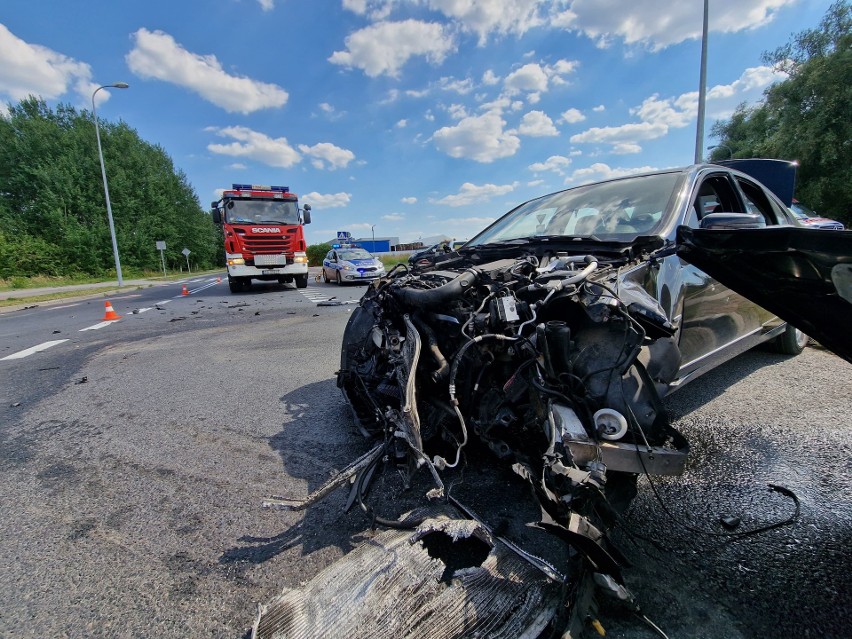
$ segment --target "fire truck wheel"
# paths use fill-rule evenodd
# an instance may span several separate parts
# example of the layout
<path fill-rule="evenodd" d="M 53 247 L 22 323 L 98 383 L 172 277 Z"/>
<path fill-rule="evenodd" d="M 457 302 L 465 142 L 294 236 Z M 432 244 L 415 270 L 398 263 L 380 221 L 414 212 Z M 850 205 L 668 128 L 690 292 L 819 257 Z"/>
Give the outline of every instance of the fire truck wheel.
<path fill-rule="evenodd" d="M 243 287 L 241 281 L 228 275 L 228 282 L 229 288 L 231 293 L 237 293 L 241 291 Z"/>
<path fill-rule="evenodd" d="M 296 275 L 294 278 L 297 288 L 306 288 L 308 284 L 308 274 L 302 275 Z"/>

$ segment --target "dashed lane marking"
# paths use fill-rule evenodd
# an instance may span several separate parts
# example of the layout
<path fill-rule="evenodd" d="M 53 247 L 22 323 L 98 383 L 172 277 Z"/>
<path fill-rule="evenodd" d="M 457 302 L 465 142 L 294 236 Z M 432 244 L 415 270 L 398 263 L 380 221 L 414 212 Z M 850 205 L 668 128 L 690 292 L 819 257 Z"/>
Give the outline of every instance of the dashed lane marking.
<path fill-rule="evenodd" d="M 0 361 L 17 359 L 21 359 L 31 355 L 48 349 L 63 342 L 70 341 L 67 339 L 49 341 L 1 358 Z"/>
<path fill-rule="evenodd" d="M 106 321 L 103 321 L 99 323 L 79 330 L 79 332 L 87 331 L 92 330 L 97 330 L 105 327 L 120 320 L 110 320 Z"/>

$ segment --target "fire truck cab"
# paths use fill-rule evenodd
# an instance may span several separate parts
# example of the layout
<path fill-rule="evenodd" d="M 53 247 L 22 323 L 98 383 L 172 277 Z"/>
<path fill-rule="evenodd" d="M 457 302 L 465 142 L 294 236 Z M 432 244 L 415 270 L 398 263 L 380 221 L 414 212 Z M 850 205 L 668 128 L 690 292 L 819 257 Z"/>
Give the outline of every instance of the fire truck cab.
<path fill-rule="evenodd" d="M 303 226 L 311 221 L 309 204 L 299 207 L 298 196 L 290 192 L 288 187 L 244 184 L 233 184 L 232 189 L 223 191 L 221 200 L 211 202 L 213 222 L 222 226 L 230 292 L 235 293 L 250 287 L 252 279 L 277 281 L 282 284 L 294 282 L 297 288 L 307 288 L 308 276 L 308 262 Z"/>

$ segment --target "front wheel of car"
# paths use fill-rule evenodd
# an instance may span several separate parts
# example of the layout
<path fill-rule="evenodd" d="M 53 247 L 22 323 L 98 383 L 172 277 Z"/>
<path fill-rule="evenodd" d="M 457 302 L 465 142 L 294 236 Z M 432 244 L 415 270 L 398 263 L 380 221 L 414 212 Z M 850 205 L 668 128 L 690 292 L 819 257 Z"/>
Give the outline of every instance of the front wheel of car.
<path fill-rule="evenodd" d="M 336 282 L 338 286 L 342 286 L 343 282 L 342 277 L 340 271 L 336 271 Z"/>
<path fill-rule="evenodd" d="M 322 274 L 322 279 L 325 284 L 330 283 L 330 280 L 325 269 L 323 267 Z"/>
<path fill-rule="evenodd" d="M 777 338 L 776 344 L 776 348 L 780 353 L 788 355 L 797 355 L 803 351 L 809 340 L 808 336 L 798 329 L 787 323 L 784 333 Z"/>

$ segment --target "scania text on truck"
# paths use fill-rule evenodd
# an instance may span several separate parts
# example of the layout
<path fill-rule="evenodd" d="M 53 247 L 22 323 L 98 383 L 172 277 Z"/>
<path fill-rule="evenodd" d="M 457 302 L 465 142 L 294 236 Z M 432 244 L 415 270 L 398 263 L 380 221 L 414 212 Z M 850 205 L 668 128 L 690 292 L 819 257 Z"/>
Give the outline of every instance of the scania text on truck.
<path fill-rule="evenodd" d="M 281 284 L 295 282 L 297 288 L 306 288 L 308 280 L 308 262 L 303 226 L 311 221 L 309 204 L 299 207 L 297 195 L 290 192 L 288 187 L 244 184 L 233 184 L 231 190 L 225 190 L 220 200 L 211 203 L 213 222 L 222 226 L 229 287 L 233 294 L 251 286 L 252 279 L 277 281 Z"/>

